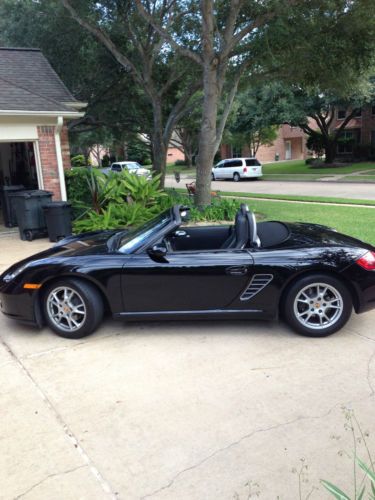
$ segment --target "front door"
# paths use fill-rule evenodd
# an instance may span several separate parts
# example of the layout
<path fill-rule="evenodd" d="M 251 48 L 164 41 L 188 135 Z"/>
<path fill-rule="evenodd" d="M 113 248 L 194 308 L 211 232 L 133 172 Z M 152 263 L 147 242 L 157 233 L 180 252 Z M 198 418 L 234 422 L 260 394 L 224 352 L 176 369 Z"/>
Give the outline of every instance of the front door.
<path fill-rule="evenodd" d="M 285 141 L 285 160 L 291 160 L 292 156 L 292 151 L 291 142 L 292 141 L 289 140 Z"/>
<path fill-rule="evenodd" d="M 168 253 L 164 262 L 156 262 L 146 252 L 134 255 L 127 263 L 123 269 L 122 280 L 122 289 L 124 305 L 124 312 L 187 311 L 197 311 L 214 310 L 226 308 L 240 295 L 250 280 L 252 274 L 253 260 L 249 252 L 245 250 L 205 250 L 203 251 L 185 251 Z"/>

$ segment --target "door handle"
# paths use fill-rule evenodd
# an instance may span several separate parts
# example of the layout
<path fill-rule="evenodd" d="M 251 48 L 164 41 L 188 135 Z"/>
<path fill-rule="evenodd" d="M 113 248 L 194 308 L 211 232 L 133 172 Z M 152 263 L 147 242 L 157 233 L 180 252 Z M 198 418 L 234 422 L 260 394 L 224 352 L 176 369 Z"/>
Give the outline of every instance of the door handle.
<path fill-rule="evenodd" d="M 241 276 L 246 275 L 248 271 L 248 267 L 246 266 L 231 266 L 227 268 L 226 269 L 226 274 L 236 276 Z"/>

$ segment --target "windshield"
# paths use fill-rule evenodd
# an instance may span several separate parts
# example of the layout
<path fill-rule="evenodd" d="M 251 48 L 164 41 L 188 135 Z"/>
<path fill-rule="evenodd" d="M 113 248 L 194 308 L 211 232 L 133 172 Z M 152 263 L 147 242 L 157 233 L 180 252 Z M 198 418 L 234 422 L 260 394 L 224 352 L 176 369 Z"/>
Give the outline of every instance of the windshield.
<path fill-rule="evenodd" d="M 171 211 L 167 210 L 142 226 L 136 229 L 127 232 L 121 237 L 118 249 L 121 253 L 127 254 L 131 253 L 135 250 L 143 245 L 147 240 L 151 238 L 173 221 L 172 220 Z"/>
<path fill-rule="evenodd" d="M 141 165 L 139 163 L 135 162 L 129 162 L 125 164 L 128 169 L 137 169 L 141 168 Z"/>

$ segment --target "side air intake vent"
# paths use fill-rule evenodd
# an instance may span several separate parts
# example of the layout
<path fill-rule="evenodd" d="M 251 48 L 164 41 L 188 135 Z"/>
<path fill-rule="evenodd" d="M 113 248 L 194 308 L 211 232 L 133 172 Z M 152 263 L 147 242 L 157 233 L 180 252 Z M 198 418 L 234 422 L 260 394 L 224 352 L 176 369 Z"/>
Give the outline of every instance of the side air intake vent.
<path fill-rule="evenodd" d="M 273 275 L 269 274 L 255 274 L 252 279 L 249 285 L 246 289 L 242 294 L 240 298 L 241 301 L 245 301 L 249 300 L 266 287 L 273 279 Z"/>

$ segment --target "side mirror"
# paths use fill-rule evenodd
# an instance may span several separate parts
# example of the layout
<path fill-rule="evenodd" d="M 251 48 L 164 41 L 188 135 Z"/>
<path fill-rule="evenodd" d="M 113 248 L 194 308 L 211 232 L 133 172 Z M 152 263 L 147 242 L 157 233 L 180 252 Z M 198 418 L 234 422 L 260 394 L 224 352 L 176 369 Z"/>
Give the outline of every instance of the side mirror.
<path fill-rule="evenodd" d="M 160 260 L 160 259 L 165 260 L 165 258 L 167 254 L 167 249 L 165 245 L 159 243 L 154 245 L 150 248 L 148 249 L 148 253 L 151 258 L 154 258 Z"/>

